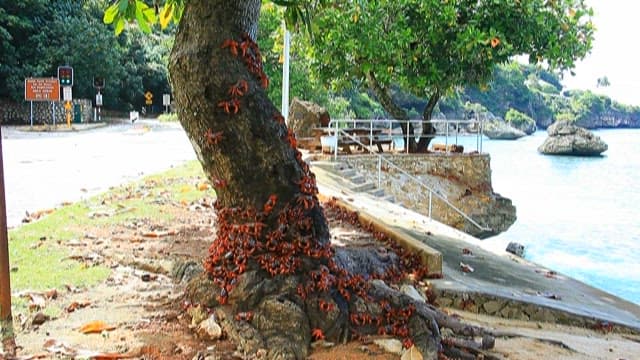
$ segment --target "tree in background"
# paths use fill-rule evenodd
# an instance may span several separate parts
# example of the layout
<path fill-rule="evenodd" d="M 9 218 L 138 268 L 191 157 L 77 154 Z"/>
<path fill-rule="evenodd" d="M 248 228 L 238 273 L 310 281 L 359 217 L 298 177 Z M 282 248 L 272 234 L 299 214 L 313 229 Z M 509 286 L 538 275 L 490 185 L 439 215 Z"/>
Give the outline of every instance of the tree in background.
<path fill-rule="evenodd" d="M 170 46 L 167 39 L 172 34 L 165 32 L 147 36 L 140 36 L 140 30 L 134 28 L 122 37 L 116 38 L 112 31 L 102 24 L 104 2 L 100 0 L 88 0 L 84 1 L 64 0 L 45 1 L 41 0 L 0 0 L 0 97 L 21 101 L 24 97 L 24 79 L 28 77 L 55 77 L 57 66 L 70 64 L 74 69 L 74 98 L 94 98 L 93 76 L 102 76 L 107 80 L 103 98 L 105 107 L 125 111 L 141 106 L 144 102 L 143 94 L 147 89 L 156 93 L 169 92 L 167 63 Z"/>
<path fill-rule="evenodd" d="M 408 118 L 406 110 L 398 106 L 392 95 L 392 85 L 398 85 L 404 90 L 429 100 L 422 111 L 423 129 L 419 142 L 411 141 L 410 146 L 411 151 L 425 151 L 435 129 L 429 122 L 440 98 L 458 86 L 484 84 L 491 78 L 495 65 L 507 62 L 512 56 L 527 54 L 532 64 L 543 64 L 553 69 L 561 70 L 573 68 L 575 59 L 583 58 L 591 47 L 593 28 L 590 18 L 592 12 L 582 0 L 524 0 L 518 1 L 506 0 L 486 1 L 464 0 L 453 1 L 427 0 L 362 1 L 356 2 L 343 0 L 323 9 L 313 19 L 314 26 L 321 29 L 312 40 L 314 68 L 322 79 L 338 88 L 353 80 L 366 86 L 374 92 L 378 100 L 392 117 L 403 120 Z"/>

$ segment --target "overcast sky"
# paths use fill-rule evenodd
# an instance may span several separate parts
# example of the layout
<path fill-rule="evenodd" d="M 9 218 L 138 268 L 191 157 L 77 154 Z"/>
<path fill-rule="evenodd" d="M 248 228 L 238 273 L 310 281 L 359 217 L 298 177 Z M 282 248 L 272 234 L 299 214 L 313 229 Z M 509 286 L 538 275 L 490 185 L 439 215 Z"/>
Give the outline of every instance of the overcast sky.
<path fill-rule="evenodd" d="M 566 89 L 590 89 L 595 92 L 604 94 L 622 103 L 632 105 L 640 105 L 640 0 L 586 0 L 587 4 L 593 7 L 595 13 L 593 19 L 596 29 L 592 51 L 584 60 L 578 63 L 575 69 L 576 76 L 566 74 L 562 82 Z M 596 88 L 597 78 L 607 76 L 611 84 L 608 88 Z"/>

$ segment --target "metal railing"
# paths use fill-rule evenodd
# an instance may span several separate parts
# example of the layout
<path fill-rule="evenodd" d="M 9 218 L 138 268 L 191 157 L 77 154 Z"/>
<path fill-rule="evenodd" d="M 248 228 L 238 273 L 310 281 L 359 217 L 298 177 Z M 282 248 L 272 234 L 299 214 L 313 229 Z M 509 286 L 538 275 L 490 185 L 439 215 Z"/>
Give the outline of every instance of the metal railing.
<path fill-rule="evenodd" d="M 330 121 L 329 128 L 336 130 L 342 128 L 354 128 L 369 129 L 369 147 L 373 146 L 374 142 L 374 130 L 383 129 L 387 131 L 381 136 L 391 139 L 392 143 L 397 139 L 403 139 L 403 151 L 409 153 L 409 140 L 412 136 L 417 142 L 420 137 L 428 136 L 432 137 L 441 136 L 445 136 L 445 152 L 449 152 L 449 140 L 451 137 L 455 144 L 458 145 L 458 136 L 476 136 L 476 151 L 482 153 L 484 125 L 483 121 L 479 116 L 475 119 L 463 120 L 455 119 L 429 120 L 438 130 L 438 124 L 444 124 L 444 129 L 434 135 L 410 134 L 410 124 L 422 126 L 423 120 L 371 119 L 334 119 Z M 404 133 L 399 134 L 394 132 L 394 124 L 398 124 Z M 452 135 L 450 131 L 451 126 L 455 128 Z"/>
<path fill-rule="evenodd" d="M 384 162 L 399 172 L 415 182 L 421 187 L 429 191 L 429 200 L 428 217 L 432 220 L 432 199 L 434 195 L 472 224 L 482 231 L 491 231 L 491 229 L 480 225 L 469 216 L 450 202 L 441 194 L 436 190 L 433 189 L 418 178 L 410 174 L 406 171 L 387 159 L 381 154 L 372 152 L 369 147 L 369 152 L 377 157 L 378 161 L 377 167 L 378 185 L 379 189 L 381 186 L 382 163 Z M 346 132 L 336 127 L 336 136 L 339 134 L 348 138 L 364 148 L 368 146 L 361 142 L 357 137 Z M 335 159 L 337 157 L 337 142 L 336 145 Z"/>

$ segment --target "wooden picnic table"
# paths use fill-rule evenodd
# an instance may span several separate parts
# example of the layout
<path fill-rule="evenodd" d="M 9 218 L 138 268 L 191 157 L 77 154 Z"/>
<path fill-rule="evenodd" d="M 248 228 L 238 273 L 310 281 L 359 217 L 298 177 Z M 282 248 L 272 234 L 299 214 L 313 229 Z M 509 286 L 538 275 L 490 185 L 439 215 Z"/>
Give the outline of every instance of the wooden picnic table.
<path fill-rule="evenodd" d="M 349 135 L 339 134 L 337 141 L 337 145 L 342 147 L 343 151 L 348 154 L 351 154 L 351 146 L 355 145 L 362 148 L 362 145 L 376 145 L 379 153 L 383 152 L 382 144 L 386 144 L 390 145 L 393 139 L 389 136 L 382 133 L 387 129 L 377 128 L 372 128 L 356 127 L 354 128 L 340 128 L 339 131 Z M 322 136 L 336 136 L 336 129 L 331 127 L 313 128 L 312 132 L 319 142 Z"/>

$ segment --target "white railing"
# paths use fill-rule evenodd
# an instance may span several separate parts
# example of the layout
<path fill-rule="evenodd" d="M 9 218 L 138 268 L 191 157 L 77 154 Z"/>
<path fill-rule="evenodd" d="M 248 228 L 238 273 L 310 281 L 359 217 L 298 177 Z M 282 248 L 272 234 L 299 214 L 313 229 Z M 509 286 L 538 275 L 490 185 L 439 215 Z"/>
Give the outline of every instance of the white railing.
<path fill-rule="evenodd" d="M 409 152 L 409 139 L 413 136 L 417 142 L 424 134 L 410 134 L 409 127 L 411 123 L 414 127 L 418 125 L 422 126 L 423 120 L 371 119 L 334 119 L 329 122 L 329 127 L 333 129 L 351 128 L 370 129 L 369 140 L 369 147 L 372 147 L 374 143 L 374 130 L 385 129 L 383 136 L 389 138 L 392 142 L 396 139 L 403 139 L 403 152 Z M 441 136 L 445 136 L 445 148 L 447 153 L 449 150 L 449 142 L 450 138 L 457 146 L 458 142 L 458 136 L 476 136 L 476 151 L 482 153 L 483 121 L 479 118 L 474 119 L 464 120 L 453 119 L 433 120 L 429 121 L 438 129 L 438 124 L 444 124 L 444 131 L 441 130 L 434 135 L 429 135 L 430 137 Z M 404 133 L 398 133 L 394 132 L 393 124 L 399 124 Z M 449 131 L 452 126 L 456 129 L 453 134 Z M 335 141 L 339 141 L 339 138 Z"/>
<path fill-rule="evenodd" d="M 389 160 L 379 153 L 375 153 L 369 148 L 371 154 L 374 154 L 378 159 L 377 169 L 378 183 L 378 187 L 381 188 L 381 183 L 382 163 L 384 162 L 399 172 L 415 182 L 421 187 L 429 192 L 429 200 L 428 217 L 432 219 L 432 199 L 434 195 L 472 224 L 483 231 L 491 231 L 491 229 L 480 225 L 469 216 L 450 202 L 441 194 L 436 190 L 433 189 L 418 178 L 410 174 Z M 340 135 L 350 139 L 363 148 L 368 146 L 360 141 L 359 138 L 344 131 L 339 128 L 336 128 L 336 138 Z M 335 155 L 337 158 L 337 150 L 338 146 L 335 146 L 336 150 Z"/>

